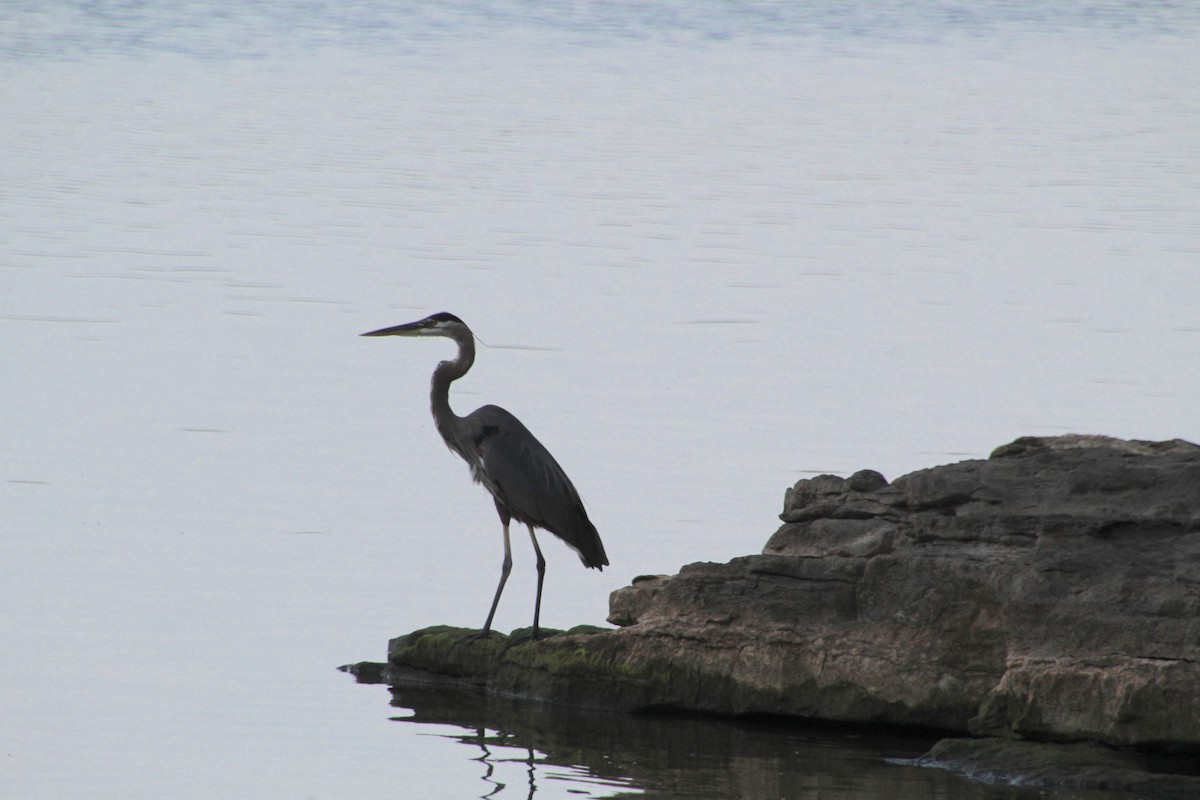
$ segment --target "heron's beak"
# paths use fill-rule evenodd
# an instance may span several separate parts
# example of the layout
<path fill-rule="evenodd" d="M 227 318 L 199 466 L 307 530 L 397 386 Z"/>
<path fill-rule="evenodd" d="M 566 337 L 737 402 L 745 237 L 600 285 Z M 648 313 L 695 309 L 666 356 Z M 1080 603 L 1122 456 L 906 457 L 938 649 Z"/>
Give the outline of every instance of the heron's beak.
<path fill-rule="evenodd" d="M 378 336 L 413 336 L 422 334 L 429 329 L 424 325 L 424 320 L 416 322 L 389 327 L 361 334 L 361 336 L 377 337 Z"/>

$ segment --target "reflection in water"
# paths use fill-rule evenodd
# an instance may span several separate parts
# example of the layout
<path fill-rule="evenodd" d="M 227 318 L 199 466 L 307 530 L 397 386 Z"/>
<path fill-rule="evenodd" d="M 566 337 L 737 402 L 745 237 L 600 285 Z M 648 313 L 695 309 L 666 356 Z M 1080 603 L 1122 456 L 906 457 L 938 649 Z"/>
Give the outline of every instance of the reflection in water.
<path fill-rule="evenodd" d="M 484 764 L 484 772 L 481 779 L 488 787 L 480 800 L 499 796 L 512 797 L 520 796 L 523 788 L 525 798 L 533 798 L 538 789 L 539 770 L 547 763 L 544 755 L 536 752 L 530 747 L 514 747 L 505 743 L 512 737 L 499 731 L 490 731 L 480 726 L 472 734 L 447 736 L 462 743 L 478 747 L 481 754 L 471 760 Z M 510 788 L 509 783 L 497 776 L 497 767 L 508 763 L 524 765 L 524 785 L 515 785 Z M 502 751 L 517 750 L 521 755 L 507 755 Z M 623 786 L 622 782 L 602 782 L 611 786 Z M 546 777 L 551 779 L 560 777 L 548 772 Z"/>
<path fill-rule="evenodd" d="M 477 728 L 474 735 L 453 737 L 464 743 L 477 745 L 481 751 L 481 755 L 473 759 L 485 765 L 485 772 L 481 779 L 492 788 L 484 794 L 482 798 L 489 798 L 497 795 L 507 787 L 506 783 L 494 777 L 497 760 L 495 755 L 488 745 L 489 741 L 493 741 L 501 735 L 497 734 L 489 734 L 484 728 Z M 526 747 L 527 759 L 499 759 L 503 760 L 523 760 L 527 764 L 528 790 L 527 797 L 532 798 L 536 790 L 535 763 L 535 755 L 532 749 Z"/>
<path fill-rule="evenodd" d="M 481 754 L 471 760 L 484 764 L 484 772 L 479 778 L 488 786 L 481 799 L 501 796 L 533 798 L 540 789 L 544 791 L 552 780 L 567 785 L 571 794 L 610 798 L 615 791 L 620 794 L 640 793 L 628 779 L 612 779 L 597 777 L 588 769 L 573 765 L 557 764 L 531 747 L 508 744 L 515 737 L 510 733 L 477 728 L 473 734 L 446 736 L 462 743 L 478 747 Z M 522 765 L 522 782 L 506 782 L 499 770 L 508 764 Z"/>
<path fill-rule="evenodd" d="M 571 793 L 596 797 L 611 797 L 616 790 L 637 791 L 633 780 L 614 771 L 597 769 L 584 752 L 598 743 L 589 742 L 587 732 L 600 730 L 618 716 L 591 711 L 594 720 L 555 718 L 546 714 L 549 709 L 480 696 L 456 690 L 422 688 L 393 690 L 393 705 L 412 709 L 413 715 L 392 719 L 422 725 L 449 725 L 462 730 L 435 734 L 469 746 L 479 753 L 469 759 L 482 765 L 480 779 L 485 786 L 479 797 L 531 798 L 550 781 L 569 785 Z M 509 765 L 521 765 L 520 780 L 513 778 Z M 571 738 L 568 731 L 574 731 L 582 736 L 583 742 Z"/>
<path fill-rule="evenodd" d="M 883 797 L 947 797 L 981 800 L 1045 797 L 1047 793 L 1013 787 L 975 784 L 953 774 L 896 762 L 924 754 L 936 740 L 933 735 L 905 734 L 782 720 L 734 719 L 678 715 L 633 715 L 578 709 L 484 695 L 460 689 L 425 686 L 392 687 L 392 705 L 412 712 L 392 719 L 426 728 L 472 748 L 472 760 L 482 765 L 480 798 L 532 798 L 540 791 L 565 788 L 570 795 L 600 798 L 638 794 L 648 798 L 783 798 L 819 796 L 828 800 L 876 800 Z M 1113 797 L 1072 792 L 1072 798 Z"/>

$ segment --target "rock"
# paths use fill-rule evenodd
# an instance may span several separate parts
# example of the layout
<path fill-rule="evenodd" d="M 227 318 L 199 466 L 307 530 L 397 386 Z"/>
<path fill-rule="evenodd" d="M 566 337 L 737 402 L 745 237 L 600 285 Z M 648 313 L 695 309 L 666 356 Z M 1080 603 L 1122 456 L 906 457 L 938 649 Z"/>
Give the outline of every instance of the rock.
<path fill-rule="evenodd" d="M 645 575 L 635 577 L 628 588 L 620 592 L 614 592 L 610 599 L 610 612 L 607 620 L 615 625 L 622 626 L 632 625 L 636 620 L 633 615 L 635 611 L 649 603 L 662 586 L 669 580 L 669 576 L 663 575 Z"/>
<path fill-rule="evenodd" d="M 868 519 L 886 515 L 890 507 L 903 500 L 899 493 L 886 491 L 888 483 L 880 473 L 869 470 L 861 470 L 846 480 L 829 474 L 801 481 L 785 492 L 785 507 L 781 517 L 785 522 L 800 522 L 806 520 L 827 518 L 844 519 Z"/>
<path fill-rule="evenodd" d="M 1119 751 L 1093 743 L 1052 744 L 986 739 L 947 739 L 937 743 L 928 754 L 916 760 L 917 764 L 949 770 L 981 782 L 1014 784 L 1043 789 L 1095 790 L 1130 793 L 1140 797 L 1180 800 L 1200 798 L 1200 775 L 1184 773 L 1196 771 L 1194 759 L 1167 759 L 1134 752 Z"/>
<path fill-rule="evenodd" d="M 802 480 L 786 493 L 781 526 L 758 555 L 684 566 L 675 576 L 644 576 L 612 594 L 610 619 L 620 630 L 578 629 L 536 642 L 458 642 L 454 630 L 422 630 L 392 643 L 387 673 L 394 682 L 431 674 L 498 692 L 590 707 L 636 711 L 665 708 L 727 714 L 791 715 L 828 720 L 915 725 L 984 736 L 1200 752 L 1200 446 L 1183 441 L 1131 442 L 1103 437 L 1020 438 L 984 459 L 921 470 L 890 483 L 872 471 Z"/>

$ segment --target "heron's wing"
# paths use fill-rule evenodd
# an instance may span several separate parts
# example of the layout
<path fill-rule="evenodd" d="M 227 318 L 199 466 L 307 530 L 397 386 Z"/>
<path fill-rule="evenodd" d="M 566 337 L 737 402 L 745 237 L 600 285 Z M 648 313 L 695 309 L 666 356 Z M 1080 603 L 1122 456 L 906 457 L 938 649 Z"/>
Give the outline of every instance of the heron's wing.
<path fill-rule="evenodd" d="M 589 519 L 577 491 L 566 474 L 550 453 L 515 416 L 496 406 L 484 406 L 464 419 L 483 473 L 480 477 L 484 483 L 517 520 L 551 531 L 578 552 L 585 565 L 600 568 L 609 563 L 599 536 Z"/>

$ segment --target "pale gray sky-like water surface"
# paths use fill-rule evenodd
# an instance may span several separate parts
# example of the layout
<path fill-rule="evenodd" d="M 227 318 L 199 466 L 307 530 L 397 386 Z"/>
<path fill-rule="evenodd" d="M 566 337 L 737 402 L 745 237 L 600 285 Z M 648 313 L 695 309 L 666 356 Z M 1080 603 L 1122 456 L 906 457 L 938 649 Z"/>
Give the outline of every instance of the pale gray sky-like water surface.
<path fill-rule="evenodd" d="M 334 665 L 383 655 L 388 637 L 430 624 L 480 625 L 500 567 L 500 530 L 490 501 L 438 439 L 428 412 L 428 373 L 454 350 L 449 342 L 357 338 L 359 333 L 447 309 L 465 319 L 487 345 L 451 397 L 460 414 L 490 401 L 510 409 L 550 448 L 583 493 L 613 565 L 590 572 L 548 534 L 545 624 L 603 623 L 609 593 L 637 576 L 758 551 L 777 525 L 784 489 L 801 477 L 874 468 L 888 476 L 986 453 L 1016 436 L 1080 432 L 1149 439 L 1200 438 L 1200 139 L 1198 17 L 1192 6 L 1063 3 L 1035 14 L 1012 3 L 948 4 L 576 4 L 568 8 L 532 3 L 334 9 L 259 2 L 226 15 L 217 5 L 14 4 L 0 21 L 0 350 L 5 378 L 0 466 L 4 654 L 0 657 L 0 774 L 13 797 L 484 795 L 473 748 L 389 722 L 384 694 L 351 686 Z M 532 553 L 517 535 L 514 568 L 496 623 L 503 630 L 528 624 L 533 606 Z M 539 797 L 610 791 L 519 764 L 540 779 Z M 880 797 L 884 783 L 845 787 L 844 797 Z"/>

